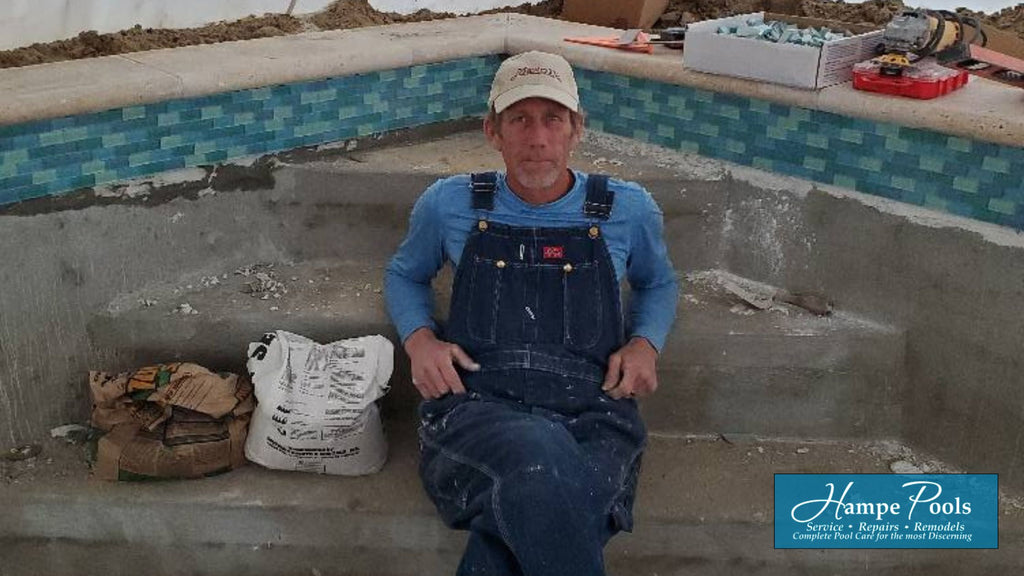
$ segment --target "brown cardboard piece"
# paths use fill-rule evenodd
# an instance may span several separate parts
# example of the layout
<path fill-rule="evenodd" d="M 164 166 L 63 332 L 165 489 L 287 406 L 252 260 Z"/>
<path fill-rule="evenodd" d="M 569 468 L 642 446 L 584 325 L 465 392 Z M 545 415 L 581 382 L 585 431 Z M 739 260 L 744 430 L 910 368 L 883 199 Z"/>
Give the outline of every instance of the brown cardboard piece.
<path fill-rule="evenodd" d="M 113 375 L 103 372 L 90 372 L 89 384 L 93 402 L 92 425 L 109 432 L 99 440 L 94 475 L 100 479 L 196 478 L 226 471 L 245 464 L 244 449 L 250 415 L 256 405 L 252 385 L 248 378 L 232 374 L 216 374 L 196 364 L 173 363 L 146 367 L 135 371 Z"/>
<path fill-rule="evenodd" d="M 622 29 L 649 29 L 661 17 L 668 5 L 669 0 L 565 0 L 561 14 L 564 19 L 575 22 L 599 25 Z"/>

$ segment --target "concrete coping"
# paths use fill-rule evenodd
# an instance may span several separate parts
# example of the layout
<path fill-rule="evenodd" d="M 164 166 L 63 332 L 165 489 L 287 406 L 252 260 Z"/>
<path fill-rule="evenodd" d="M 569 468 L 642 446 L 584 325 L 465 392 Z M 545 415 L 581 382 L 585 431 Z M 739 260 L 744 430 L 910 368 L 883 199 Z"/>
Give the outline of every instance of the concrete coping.
<path fill-rule="evenodd" d="M 250 88 L 328 78 L 492 54 L 512 54 L 534 49 L 560 53 L 576 66 L 835 113 L 846 116 L 881 121 L 1011 146 L 1024 146 L 1024 91 L 980 78 L 972 78 L 967 87 L 937 99 L 923 100 L 893 97 L 854 90 L 849 82 L 817 91 L 797 89 L 755 81 L 696 72 L 683 67 L 680 52 L 659 46 L 649 55 L 563 42 L 568 36 L 616 36 L 619 30 L 516 14 L 501 14 L 305 34 L 152 51 L 0 70 L 0 125 L 5 125 Z"/>

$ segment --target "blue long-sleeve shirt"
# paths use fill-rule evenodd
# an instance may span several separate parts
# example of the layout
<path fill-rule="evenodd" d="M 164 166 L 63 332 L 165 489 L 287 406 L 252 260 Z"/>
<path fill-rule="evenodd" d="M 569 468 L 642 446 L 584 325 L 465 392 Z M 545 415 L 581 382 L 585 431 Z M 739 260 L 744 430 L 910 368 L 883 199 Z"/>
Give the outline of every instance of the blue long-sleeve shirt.
<path fill-rule="evenodd" d="M 417 328 L 428 327 L 437 332 L 436 322 L 432 319 L 433 305 L 432 279 L 447 260 L 457 267 L 464 246 L 481 213 L 471 208 L 470 175 L 461 175 L 438 180 L 422 194 L 413 208 L 408 234 L 387 267 L 385 278 L 385 294 L 388 311 L 403 342 Z M 639 184 L 610 179 L 609 186 L 615 193 L 613 208 L 609 219 L 600 225 L 618 280 L 627 279 L 632 292 L 627 328 L 629 335 L 644 337 L 661 351 L 674 319 L 678 295 L 676 274 L 669 260 L 663 238 L 662 213 L 653 198 Z M 575 183 L 568 193 L 554 202 L 542 205 L 530 205 L 510 191 L 503 174 L 499 174 L 493 210 L 486 214 L 489 221 L 515 226 L 536 227 L 582 227 L 591 224 L 583 212 L 587 174 L 574 170 Z"/>

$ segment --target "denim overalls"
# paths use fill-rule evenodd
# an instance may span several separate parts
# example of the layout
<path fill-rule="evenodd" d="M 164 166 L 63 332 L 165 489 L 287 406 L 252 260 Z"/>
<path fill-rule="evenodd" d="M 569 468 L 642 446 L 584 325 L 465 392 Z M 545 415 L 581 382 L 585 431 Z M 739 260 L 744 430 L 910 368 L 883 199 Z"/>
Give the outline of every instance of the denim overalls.
<path fill-rule="evenodd" d="M 646 432 L 633 399 L 612 400 L 601 389 L 609 355 L 625 343 L 618 282 L 600 229 L 615 200 L 604 176 L 589 176 L 584 213 L 589 225 L 579 228 L 534 228 L 506 226 L 488 221 L 495 191 L 494 173 L 473 175 L 473 205 L 480 217 L 466 243 L 455 276 L 449 323 L 443 339 L 459 344 L 482 368 L 477 373 L 459 372 L 468 393 L 447 396 L 421 404 L 421 475 L 427 491 L 448 526 L 471 530 L 458 575 L 604 575 L 602 547 L 616 531 L 632 529 L 632 505 Z"/>

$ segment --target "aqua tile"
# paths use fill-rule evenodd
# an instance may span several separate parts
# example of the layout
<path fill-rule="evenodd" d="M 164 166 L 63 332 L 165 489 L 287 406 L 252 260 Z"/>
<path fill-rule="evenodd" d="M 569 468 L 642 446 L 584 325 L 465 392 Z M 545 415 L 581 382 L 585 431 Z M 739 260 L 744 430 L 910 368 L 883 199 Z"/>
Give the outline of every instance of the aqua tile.
<path fill-rule="evenodd" d="M 840 129 L 839 139 L 845 142 L 860 144 L 863 144 L 863 132 L 847 128 Z"/>
<path fill-rule="evenodd" d="M 969 153 L 972 151 L 972 142 L 966 139 L 953 136 L 948 136 L 946 139 L 946 147 L 954 151 Z"/>
<path fill-rule="evenodd" d="M 32 184 L 35 185 L 46 184 L 55 181 L 57 178 L 57 169 L 48 169 L 46 170 L 40 170 L 32 172 Z"/>
<path fill-rule="evenodd" d="M 844 174 L 834 174 L 832 179 L 832 183 L 838 186 L 850 189 L 857 189 L 857 180 L 854 178 Z"/>
<path fill-rule="evenodd" d="M 63 131 L 59 130 L 44 132 L 38 135 L 39 141 L 39 145 L 44 146 L 49 146 L 64 143 L 64 136 Z"/>
<path fill-rule="evenodd" d="M 1007 159 L 990 156 L 985 156 L 982 163 L 982 169 L 994 172 L 999 172 L 1005 174 L 1010 174 L 1010 163 Z"/>
<path fill-rule="evenodd" d="M 1018 205 L 1016 202 L 1000 198 L 991 198 L 988 203 L 988 209 L 994 212 L 1007 215 L 1012 215 L 1016 214 Z"/>
<path fill-rule="evenodd" d="M 866 157 L 860 157 L 856 165 L 861 168 L 873 172 L 879 172 L 882 168 L 882 160 L 878 158 Z"/>
<path fill-rule="evenodd" d="M 943 159 L 927 155 L 923 155 L 919 157 L 918 166 L 923 170 L 930 172 L 943 173 L 945 169 L 946 163 Z"/>
<path fill-rule="evenodd" d="M 805 133 L 806 144 L 811 147 L 825 150 L 829 148 L 829 139 L 824 135 L 813 133 Z"/>
<path fill-rule="evenodd" d="M 908 153 L 912 150 L 912 146 L 910 142 L 900 138 L 890 137 L 886 138 L 884 147 L 888 150 L 898 152 Z"/>
<path fill-rule="evenodd" d="M 13 150 L 5 152 L 0 152 L 0 164 L 8 164 L 12 165 L 24 162 L 30 159 L 28 149 L 23 148 L 21 149 Z"/>
<path fill-rule="evenodd" d="M 752 158 L 751 164 L 753 167 L 761 170 L 770 171 L 774 170 L 774 162 L 770 159 L 758 156 Z"/>
<path fill-rule="evenodd" d="M 915 189 L 915 182 L 912 178 L 896 175 L 892 175 L 891 180 L 891 185 L 896 188 L 902 191 L 913 192 Z"/>
<path fill-rule="evenodd" d="M 827 166 L 826 160 L 824 159 L 812 156 L 806 156 L 803 161 L 803 166 L 809 170 L 820 173 L 825 171 Z"/>
<path fill-rule="evenodd" d="M 970 194 L 977 194 L 979 189 L 979 182 L 975 179 L 959 176 L 955 176 L 953 182 L 953 188 Z"/>
<path fill-rule="evenodd" d="M 144 106 L 134 106 L 132 107 L 128 107 L 122 108 L 122 120 L 128 120 L 141 119 L 146 117 L 146 110 Z"/>

